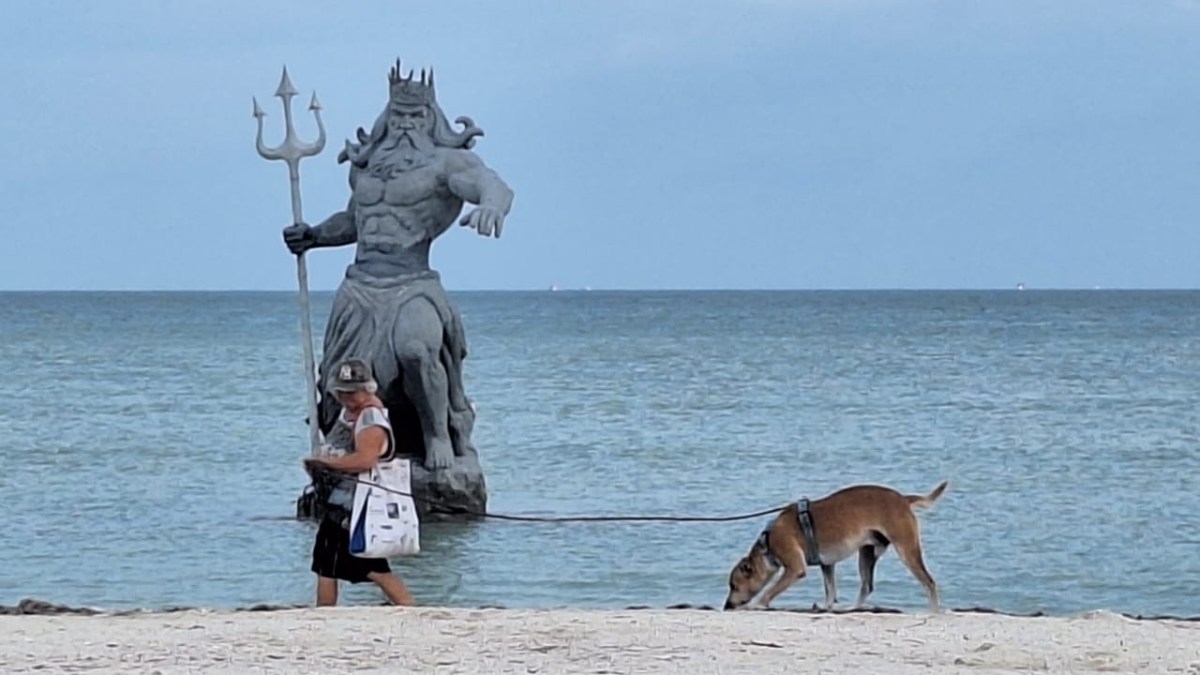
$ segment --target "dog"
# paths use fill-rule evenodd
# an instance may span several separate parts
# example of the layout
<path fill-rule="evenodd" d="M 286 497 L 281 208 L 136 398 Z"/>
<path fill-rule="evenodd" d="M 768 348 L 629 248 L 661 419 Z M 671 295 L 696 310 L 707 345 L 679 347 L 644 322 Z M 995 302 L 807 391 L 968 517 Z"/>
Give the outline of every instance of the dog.
<path fill-rule="evenodd" d="M 894 545 L 899 558 L 926 590 L 932 613 L 941 611 L 937 585 L 924 564 L 916 509 L 931 507 L 947 489 L 949 481 L 943 481 L 929 495 L 903 495 L 891 488 L 875 485 L 850 486 L 808 503 L 806 511 L 801 508 L 803 501 L 784 508 L 764 530 L 746 555 L 739 560 L 730 573 L 728 595 L 724 605 L 725 610 L 737 609 L 750 603 L 782 567 L 782 574 L 762 598 L 761 606 L 766 609 L 774 599 L 792 585 L 806 576 L 808 566 L 819 566 L 823 575 L 826 611 L 837 602 L 834 566 L 857 552 L 861 587 L 855 607 L 862 608 L 873 589 L 875 565 L 890 545 Z M 810 542 L 805 532 L 815 533 Z"/>

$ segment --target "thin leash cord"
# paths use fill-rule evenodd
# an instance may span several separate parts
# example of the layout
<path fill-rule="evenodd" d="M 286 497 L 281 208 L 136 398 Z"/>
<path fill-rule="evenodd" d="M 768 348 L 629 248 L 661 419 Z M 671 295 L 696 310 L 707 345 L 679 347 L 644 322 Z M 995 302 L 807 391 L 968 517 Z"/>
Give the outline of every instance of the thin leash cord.
<path fill-rule="evenodd" d="M 776 513 L 785 510 L 788 505 L 781 506 L 750 513 L 728 516 L 629 516 L 625 515 L 605 516 L 573 516 L 551 517 L 508 515 L 477 511 L 465 507 L 451 506 L 411 494 L 392 489 L 376 483 L 342 474 L 338 477 L 363 485 L 401 496 L 405 496 L 426 504 L 444 513 L 468 515 L 484 518 L 509 521 L 554 523 L 567 522 L 728 522 L 746 520 Z M 328 469 L 313 467 L 319 472 L 331 475 L 338 475 Z"/>

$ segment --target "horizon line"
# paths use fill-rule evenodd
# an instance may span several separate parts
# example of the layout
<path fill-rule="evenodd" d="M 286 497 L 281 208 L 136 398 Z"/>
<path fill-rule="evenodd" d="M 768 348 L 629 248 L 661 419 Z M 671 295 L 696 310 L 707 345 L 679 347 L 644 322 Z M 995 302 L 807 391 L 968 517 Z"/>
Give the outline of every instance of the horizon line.
<path fill-rule="evenodd" d="M 1116 286 L 1112 287 L 1092 286 L 1001 287 L 995 286 L 963 287 L 879 287 L 660 287 L 654 288 L 616 287 L 488 288 L 446 288 L 447 293 L 584 293 L 629 292 L 651 293 L 658 292 L 859 292 L 966 292 L 989 291 L 1029 292 L 1046 291 L 1199 291 L 1198 287 L 1174 286 Z M 298 289 L 247 288 L 52 288 L 6 289 L 0 288 L 0 294 L 67 293 L 132 293 L 298 293 Z M 309 293 L 336 293 L 338 288 L 309 288 Z"/>

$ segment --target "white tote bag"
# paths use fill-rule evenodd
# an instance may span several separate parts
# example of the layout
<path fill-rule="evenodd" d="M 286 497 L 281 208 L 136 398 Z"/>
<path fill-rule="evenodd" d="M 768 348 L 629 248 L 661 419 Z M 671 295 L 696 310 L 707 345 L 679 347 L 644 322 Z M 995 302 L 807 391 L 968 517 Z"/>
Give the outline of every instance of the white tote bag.
<path fill-rule="evenodd" d="M 358 475 L 359 480 L 369 484 L 357 483 L 355 487 L 350 534 L 350 554 L 362 558 L 390 558 L 416 555 L 419 551 L 419 521 L 412 495 L 410 457 L 397 456 L 390 460 L 380 462 L 373 468 Z"/>

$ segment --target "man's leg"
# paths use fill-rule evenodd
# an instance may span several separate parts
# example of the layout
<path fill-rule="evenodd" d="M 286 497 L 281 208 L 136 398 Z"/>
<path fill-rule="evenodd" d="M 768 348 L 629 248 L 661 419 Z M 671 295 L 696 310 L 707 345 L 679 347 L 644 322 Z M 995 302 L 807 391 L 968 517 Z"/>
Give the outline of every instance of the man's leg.
<path fill-rule="evenodd" d="M 338 598 L 338 582 L 335 576 L 342 529 L 327 518 L 322 517 L 316 534 L 312 556 L 311 571 L 317 575 L 316 602 L 317 606 L 331 606 L 336 605 Z"/>
<path fill-rule="evenodd" d="M 393 605 L 410 606 L 414 604 L 412 597 L 406 586 L 397 576 L 390 572 L 370 572 L 367 577 L 380 588 L 388 599 Z"/>
<path fill-rule="evenodd" d="M 316 598 L 316 603 L 318 607 L 325 606 L 336 606 L 338 598 L 338 583 L 336 579 L 326 577 L 322 576 L 318 576 Z"/>

